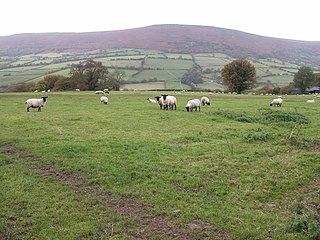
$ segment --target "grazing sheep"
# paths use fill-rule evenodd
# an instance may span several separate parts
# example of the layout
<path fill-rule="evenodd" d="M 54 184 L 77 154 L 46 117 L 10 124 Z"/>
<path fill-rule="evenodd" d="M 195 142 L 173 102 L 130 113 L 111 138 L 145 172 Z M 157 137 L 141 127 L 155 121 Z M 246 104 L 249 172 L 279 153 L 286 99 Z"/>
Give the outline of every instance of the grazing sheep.
<path fill-rule="evenodd" d="M 313 98 L 312 100 L 308 100 L 305 102 L 310 103 L 315 103 L 315 100 Z"/>
<path fill-rule="evenodd" d="M 270 106 L 280 106 L 281 107 L 283 101 L 282 98 L 276 98 L 275 100 L 274 98 L 270 104 Z"/>
<path fill-rule="evenodd" d="M 163 108 L 164 110 L 168 110 L 170 108 L 172 111 L 174 106 L 175 110 L 176 110 L 177 101 L 175 97 L 173 96 L 169 96 L 164 94 L 163 96 L 162 94 L 163 102 Z"/>
<path fill-rule="evenodd" d="M 100 91 L 95 91 L 95 94 L 104 94 L 104 91 L 98 90 Z"/>
<path fill-rule="evenodd" d="M 150 103 L 157 103 L 157 101 L 153 99 L 149 98 L 147 98 L 147 101 Z"/>
<path fill-rule="evenodd" d="M 162 96 L 160 97 L 161 96 L 156 96 L 155 98 L 160 107 L 160 109 L 162 109 L 163 103 L 163 97 Z"/>
<path fill-rule="evenodd" d="M 46 102 L 48 97 L 41 97 L 41 99 L 30 99 L 26 100 L 25 104 L 27 104 L 27 112 L 29 112 L 29 108 L 38 108 L 38 112 L 41 112 L 41 107 L 44 107 L 45 103 Z"/>
<path fill-rule="evenodd" d="M 209 98 L 204 96 L 204 97 L 201 98 L 201 100 L 202 106 L 207 105 L 205 104 L 210 105 L 210 101 Z"/>
<path fill-rule="evenodd" d="M 104 93 L 108 93 L 109 95 L 109 90 L 108 89 L 104 89 L 103 91 Z"/>
<path fill-rule="evenodd" d="M 196 112 L 198 107 L 199 111 L 200 111 L 200 109 L 201 101 L 198 99 L 192 99 L 194 100 L 190 100 L 187 102 L 186 109 L 188 112 L 191 111 L 193 111 L 194 108 Z"/>
<path fill-rule="evenodd" d="M 108 97 L 104 96 L 103 97 L 102 95 L 100 99 L 101 103 L 108 104 Z"/>

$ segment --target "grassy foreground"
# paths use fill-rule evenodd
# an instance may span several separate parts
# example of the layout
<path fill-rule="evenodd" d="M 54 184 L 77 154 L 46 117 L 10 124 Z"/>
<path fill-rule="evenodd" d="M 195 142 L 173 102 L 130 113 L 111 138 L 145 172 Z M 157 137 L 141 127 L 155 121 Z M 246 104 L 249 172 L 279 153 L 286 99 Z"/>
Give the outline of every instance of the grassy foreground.
<path fill-rule="evenodd" d="M 284 101 L 283 108 L 269 107 L 272 96 L 210 95 L 212 105 L 203 107 L 200 112 L 185 112 L 184 107 L 188 99 L 199 98 L 205 94 L 198 93 L 184 93 L 177 95 L 178 107 L 176 111 L 161 111 L 157 105 L 148 104 L 146 98 L 160 94 L 153 92 L 110 92 L 108 106 L 99 102 L 100 97 L 91 92 L 72 92 L 58 93 L 50 92 L 47 104 L 40 113 L 33 109 L 27 114 L 24 103 L 26 99 L 36 97 L 36 93 L 5 93 L 0 95 L 0 239 L 133 239 L 138 238 L 153 239 L 184 238 L 195 239 L 319 239 L 320 147 L 320 99 L 313 104 L 305 103 L 311 96 L 283 96 Z M 152 219 L 172 224 L 171 226 L 185 226 L 180 228 L 162 229 L 158 228 L 148 229 L 151 224 L 143 221 L 142 210 Z M 121 204 L 132 208 L 120 208 Z"/>

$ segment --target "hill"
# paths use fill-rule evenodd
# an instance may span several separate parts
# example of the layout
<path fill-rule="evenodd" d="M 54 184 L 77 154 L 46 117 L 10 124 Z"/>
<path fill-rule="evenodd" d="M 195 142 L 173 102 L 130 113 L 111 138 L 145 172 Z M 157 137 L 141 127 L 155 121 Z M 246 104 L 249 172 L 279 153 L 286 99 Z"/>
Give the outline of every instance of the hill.
<path fill-rule="evenodd" d="M 299 65 L 307 65 L 318 68 L 320 60 L 320 42 L 313 42 L 283 39 L 260 36 L 239 31 L 214 27 L 185 25 L 155 25 L 146 27 L 124 30 L 99 32 L 81 33 L 34 33 L 22 34 L 0 37 L 0 55 L 14 56 L 48 52 L 65 52 L 69 51 L 78 52 L 85 52 L 94 50 L 98 50 L 124 48 L 138 48 L 158 50 L 167 52 L 184 53 L 213 53 L 215 52 L 224 53 L 233 57 L 275 58 L 295 63 Z"/>

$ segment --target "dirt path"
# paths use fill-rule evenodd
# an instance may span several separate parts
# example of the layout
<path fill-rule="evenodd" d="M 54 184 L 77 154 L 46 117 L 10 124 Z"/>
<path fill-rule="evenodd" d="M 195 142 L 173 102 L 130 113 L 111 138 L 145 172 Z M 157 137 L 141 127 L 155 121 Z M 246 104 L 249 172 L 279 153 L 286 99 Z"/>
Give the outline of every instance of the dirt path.
<path fill-rule="evenodd" d="M 138 239 L 181 239 L 185 240 L 192 239 L 222 239 L 227 240 L 232 239 L 227 232 L 208 223 L 200 221 L 182 224 L 169 219 L 161 215 L 155 215 L 151 210 L 152 206 L 150 206 L 135 202 L 130 199 L 122 199 L 116 202 L 112 197 L 112 193 L 108 192 L 102 191 L 95 186 L 90 185 L 87 181 L 75 173 L 64 172 L 52 165 L 48 165 L 42 160 L 33 156 L 30 154 L 18 149 L 11 145 L 7 144 L 2 144 L 0 147 L 4 149 L 6 155 L 19 155 L 31 160 L 32 163 L 30 169 L 35 172 L 47 178 L 53 178 L 69 186 L 76 192 L 91 197 L 97 198 L 101 204 L 116 211 L 119 214 L 127 218 L 135 220 L 139 223 L 139 228 L 128 232 L 128 235 Z"/>

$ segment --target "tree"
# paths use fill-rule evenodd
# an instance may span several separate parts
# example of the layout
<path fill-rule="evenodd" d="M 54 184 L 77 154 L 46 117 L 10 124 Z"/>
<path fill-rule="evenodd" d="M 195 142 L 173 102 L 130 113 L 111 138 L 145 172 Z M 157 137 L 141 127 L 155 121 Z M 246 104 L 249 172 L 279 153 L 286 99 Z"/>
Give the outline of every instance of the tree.
<path fill-rule="evenodd" d="M 99 86 L 101 89 L 105 89 L 106 88 L 112 90 L 119 91 L 120 89 L 121 83 L 122 83 L 125 76 L 126 75 L 124 71 L 116 70 L 114 72 L 110 73 L 107 74 L 106 79 L 102 80 L 99 82 Z"/>
<path fill-rule="evenodd" d="M 298 72 L 294 75 L 294 79 L 293 79 L 295 88 L 296 87 L 299 88 L 302 93 L 305 93 L 306 89 L 311 86 L 314 80 L 314 75 L 312 70 L 310 67 L 306 67 L 304 66 L 299 68 Z"/>
<path fill-rule="evenodd" d="M 223 83 L 227 86 L 229 91 L 240 93 L 245 90 L 250 89 L 254 87 L 256 83 L 256 72 L 255 68 L 248 60 L 242 59 L 237 59 L 239 60 L 235 60 L 228 64 L 224 66 L 222 70 L 221 75 L 223 79 Z"/>
<path fill-rule="evenodd" d="M 33 90 L 46 90 L 46 91 L 50 89 L 54 89 L 55 85 L 57 81 L 62 81 L 60 80 L 65 79 L 65 77 L 61 75 L 54 75 L 53 74 L 45 76 L 43 80 L 38 81 L 33 88 L 35 89 Z"/>
<path fill-rule="evenodd" d="M 196 64 L 195 64 L 182 76 L 181 81 L 181 82 L 191 86 L 195 84 L 202 83 L 203 83 L 202 74 L 202 70 L 200 66 Z"/>
<path fill-rule="evenodd" d="M 97 62 L 91 59 L 87 61 L 83 64 L 78 64 L 72 67 L 70 73 L 70 78 L 72 82 L 76 82 L 76 88 L 79 88 L 83 90 L 97 90 L 98 84 L 100 80 L 105 80 L 107 76 L 108 72 L 107 66 L 103 66 L 101 62 Z"/>
<path fill-rule="evenodd" d="M 316 86 L 320 87 L 320 73 L 315 73 L 314 76 L 314 81 L 313 82 L 314 86 Z"/>

